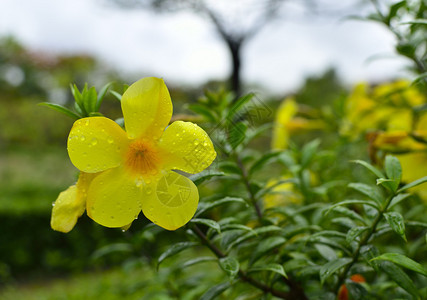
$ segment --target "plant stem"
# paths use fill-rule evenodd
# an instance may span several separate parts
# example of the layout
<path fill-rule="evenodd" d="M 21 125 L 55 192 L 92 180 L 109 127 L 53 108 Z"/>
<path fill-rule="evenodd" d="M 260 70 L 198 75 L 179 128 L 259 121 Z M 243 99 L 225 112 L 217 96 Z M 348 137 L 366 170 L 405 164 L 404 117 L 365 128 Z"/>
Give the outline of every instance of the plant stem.
<path fill-rule="evenodd" d="M 261 223 L 263 216 L 262 218 L 262 213 L 261 209 L 258 204 L 254 194 L 251 188 L 250 183 L 249 177 L 246 169 L 242 161 L 238 155 L 237 153 L 236 155 L 236 160 L 238 165 L 241 170 L 242 174 L 242 179 L 245 186 L 248 192 L 251 204 L 254 206 L 257 216 L 259 222 Z"/>
<path fill-rule="evenodd" d="M 386 212 L 389 205 L 393 196 L 389 196 L 391 197 L 388 197 L 385 204 L 383 208 L 379 210 L 377 215 L 371 225 L 368 231 L 363 237 L 360 241 L 355 251 L 352 256 L 352 261 L 347 265 L 345 267 L 341 273 L 339 277 L 339 278 L 334 290 L 336 294 L 337 292 L 338 294 L 338 290 L 345 280 L 351 267 L 356 263 L 359 257 L 361 248 L 367 244 L 373 233 L 374 234 L 375 233 L 377 226 L 383 217 L 384 213 Z"/>
<path fill-rule="evenodd" d="M 297 299 L 305 300 L 309 299 L 305 295 L 303 290 L 298 286 L 294 283 L 288 279 L 285 280 L 286 284 L 289 286 L 290 290 L 289 292 L 280 291 L 273 288 L 247 275 L 247 273 L 241 269 L 239 269 L 238 274 L 239 278 L 243 281 L 246 282 L 259 289 L 265 293 L 269 293 L 281 299 L 294 300 L 299 300 Z M 218 258 L 222 258 L 226 257 L 226 254 L 208 239 L 204 233 L 200 229 L 196 224 L 190 229 L 197 235 L 204 245 L 208 247 L 215 255 Z"/>

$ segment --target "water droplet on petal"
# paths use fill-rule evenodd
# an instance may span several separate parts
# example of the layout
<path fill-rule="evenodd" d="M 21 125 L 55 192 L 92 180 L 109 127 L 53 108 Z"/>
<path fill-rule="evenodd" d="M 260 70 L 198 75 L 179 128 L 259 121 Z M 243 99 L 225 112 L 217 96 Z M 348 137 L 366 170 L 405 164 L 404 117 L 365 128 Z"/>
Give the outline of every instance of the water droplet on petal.
<path fill-rule="evenodd" d="M 93 146 L 97 145 L 98 141 L 96 138 L 93 138 L 91 142 L 91 143 Z"/>
<path fill-rule="evenodd" d="M 86 119 L 85 124 L 87 127 L 90 123 L 90 121 L 88 120 L 87 121 Z"/>
<path fill-rule="evenodd" d="M 108 137 L 107 141 L 109 144 L 113 144 L 114 143 L 114 139 L 112 137 Z"/>
<path fill-rule="evenodd" d="M 86 138 L 84 137 L 86 136 L 81 136 L 80 139 L 83 143 L 84 142 Z"/>

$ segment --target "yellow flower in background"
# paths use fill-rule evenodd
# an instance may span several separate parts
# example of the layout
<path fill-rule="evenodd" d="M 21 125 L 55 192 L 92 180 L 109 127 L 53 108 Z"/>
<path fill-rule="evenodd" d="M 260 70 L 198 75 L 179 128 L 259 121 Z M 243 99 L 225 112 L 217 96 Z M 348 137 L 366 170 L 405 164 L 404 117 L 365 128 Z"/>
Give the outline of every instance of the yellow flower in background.
<path fill-rule="evenodd" d="M 296 102 L 293 98 L 288 98 L 283 101 L 279 107 L 276 116 L 274 124 L 271 147 L 274 149 L 279 150 L 287 148 L 289 140 L 291 134 L 302 130 L 314 130 L 324 128 L 324 122 L 317 120 L 313 120 L 300 117 L 296 117 L 298 110 L 298 106 Z"/>
<path fill-rule="evenodd" d="M 131 85 L 123 95 L 121 103 L 126 131 L 113 121 L 104 117 L 83 118 L 76 121 L 71 129 L 68 140 L 68 153 L 73 164 L 81 171 L 88 173 L 101 173 L 93 179 L 88 189 L 86 207 L 88 216 L 101 225 L 108 227 L 121 227 L 129 225 L 141 212 L 154 223 L 168 230 L 174 230 L 186 224 L 192 217 L 196 211 L 199 197 L 197 188 L 190 179 L 173 171 L 178 170 L 194 174 L 202 171 L 212 163 L 216 156 L 211 140 L 204 130 L 190 122 L 176 121 L 167 127 L 172 115 L 172 104 L 168 90 L 162 79 L 151 77 L 142 79 Z"/>
<path fill-rule="evenodd" d="M 272 142 L 272 146 L 271 144 L 272 149 L 284 149 L 287 147 L 289 139 L 289 132 L 286 127 L 287 125 L 296 114 L 298 110 L 297 104 L 293 98 L 289 98 L 284 100 L 280 105 L 277 112 L 274 124 Z"/>
<path fill-rule="evenodd" d="M 426 145 L 418 142 L 411 137 L 408 132 L 404 131 L 390 131 L 386 132 L 382 132 L 376 133 L 373 142 L 373 146 L 377 149 L 394 152 L 401 152 L 406 151 L 421 150 L 426 148 Z"/>
<path fill-rule="evenodd" d="M 378 102 L 388 102 L 391 104 L 398 106 L 403 106 L 412 107 L 423 104 L 426 100 L 425 96 L 421 93 L 416 88 L 411 86 L 411 82 L 407 80 L 397 80 L 397 81 L 380 85 L 374 88 L 372 95 L 373 99 L 377 99 Z"/>
<path fill-rule="evenodd" d="M 396 155 L 401 163 L 402 169 L 402 180 L 404 183 L 408 183 L 423 177 L 427 175 L 427 149 L 423 151 L 414 152 L 398 155 Z M 410 191 L 418 193 L 421 198 L 427 203 L 427 187 L 425 183 L 416 187 L 410 189 Z"/>
<path fill-rule="evenodd" d="M 54 230 L 66 233 L 70 232 L 74 227 L 79 217 L 84 213 L 86 206 L 87 192 L 92 181 L 98 174 L 96 173 L 92 174 L 88 173 L 80 172 L 78 180 L 76 184 L 71 186 L 65 191 L 61 192 L 54 204 L 51 217 L 51 226 Z"/>
<path fill-rule="evenodd" d="M 410 82 L 404 80 L 400 80 L 395 82 L 380 85 L 376 87 L 370 93 L 367 85 L 363 83 L 356 86 L 351 94 L 346 101 L 346 114 L 341 131 L 342 134 L 354 137 L 358 136 L 369 131 L 384 130 L 411 131 L 413 119 L 412 107 L 425 103 L 426 99 L 415 87 L 411 87 Z"/>

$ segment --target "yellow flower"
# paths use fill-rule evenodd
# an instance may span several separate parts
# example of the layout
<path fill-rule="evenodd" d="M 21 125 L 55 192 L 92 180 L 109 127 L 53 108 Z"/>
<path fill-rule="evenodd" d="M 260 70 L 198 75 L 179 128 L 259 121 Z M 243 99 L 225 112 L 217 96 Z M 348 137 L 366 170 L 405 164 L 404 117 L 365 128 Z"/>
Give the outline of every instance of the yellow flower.
<path fill-rule="evenodd" d="M 376 87 L 373 91 L 373 98 L 378 100 L 380 102 L 391 102 L 391 104 L 399 106 L 406 106 L 411 107 L 419 105 L 425 103 L 425 97 L 416 88 L 411 86 L 411 82 L 407 80 L 397 80 L 397 81 L 390 83 L 383 84 Z"/>
<path fill-rule="evenodd" d="M 296 114 L 298 110 L 297 104 L 293 98 L 289 98 L 284 100 L 279 107 L 276 116 L 273 130 L 272 145 L 271 144 L 272 149 L 284 149 L 287 147 L 289 139 L 289 133 L 286 126 L 290 121 Z"/>
<path fill-rule="evenodd" d="M 427 176 L 427 168 L 424 167 L 427 165 L 427 150 L 423 151 L 415 152 L 399 155 L 397 155 L 402 167 L 402 181 L 405 183 L 409 183 L 422 177 Z M 427 203 L 427 184 L 422 184 L 410 189 L 410 191 L 418 193 L 421 198 Z"/>
<path fill-rule="evenodd" d="M 394 130 L 411 131 L 413 119 L 412 107 L 425 103 L 425 97 L 415 88 L 410 86 L 410 82 L 404 80 L 400 80 L 395 82 L 379 85 L 370 93 L 366 84 L 358 84 L 346 101 L 346 114 L 341 131 L 342 134 L 350 136 L 358 136 L 359 134 L 374 130 Z"/>
<path fill-rule="evenodd" d="M 89 216 L 98 223 L 107 227 L 121 227 L 129 225 L 142 211 L 146 217 L 156 224 L 168 230 L 175 230 L 188 222 L 196 211 L 199 198 L 197 188 L 190 179 L 173 171 L 180 170 L 189 173 L 198 173 L 210 165 L 216 156 L 211 140 L 204 130 L 190 122 L 176 121 L 167 127 L 172 115 L 172 104 L 168 90 L 162 79 L 151 77 L 142 79 L 131 85 L 123 95 L 121 103 L 126 131 L 113 121 L 104 117 L 83 118 L 76 121 L 71 129 L 68 140 L 68 153 L 73 164 L 81 171 L 88 173 L 103 172 L 94 178 L 88 189 L 86 209 Z"/>
<path fill-rule="evenodd" d="M 376 134 L 373 140 L 373 146 L 378 149 L 394 152 L 400 152 L 418 150 L 425 149 L 426 145 L 423 144 L 416 141 L 405 131 L 392 131 L 388 132 L 380 132 Z"/>
<path fill-rule="evenodd" d="M 92 174 L 80 172 L 79 178 L 76 184 L 71 186 L 65 191 L 61 192 L 54 204 L 51 217 L 51 226 L 54 230 L 66 233 L 72 230 L 76 223 L 78 218 L 84 213 L 86 205 L 87 193 L 89 186 L 92 181 L 98 174 Z"/>
<path fill-rule="evenodd" d="M 324 128 L 324 123 L 319 120 L 313 120 L 300 117 L 295 117 L 298 111 L 298 107 L 296 101 L 292 98 L 288 98 L 283 101 L 279 107 L 276 116 L 274 124 L 271 147 L 276 150 L 285 149 L 288 145 L 289 139 L 291 134 L 298 131 L 305 130 L 314 130 Z"/>

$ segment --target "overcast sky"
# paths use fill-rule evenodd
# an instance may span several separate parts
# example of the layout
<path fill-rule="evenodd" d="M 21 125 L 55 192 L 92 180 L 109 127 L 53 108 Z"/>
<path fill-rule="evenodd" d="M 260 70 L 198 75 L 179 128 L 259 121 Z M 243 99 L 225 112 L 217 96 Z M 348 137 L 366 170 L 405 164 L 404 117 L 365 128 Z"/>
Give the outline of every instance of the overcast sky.
<path fill-rule="evenodd" d="M 202 83 L 208 79 L 222 79 L 229 75 L 229 59 L 227 50 L 218 37 L 211 24 L 201 17 L 189 12 L 170 14 L 155 14 L 144 11 L 124 11 L 104 4 L 108 1 L 94 0 L 0 0 L 0 35 L 12 34 L 26 46 L 33 49 L 57 53 L 64 52 L 68 53 L 83 52 L 92 54 L 121 71 L 163 77 L 166 81 L 181 82 L 194 85 Z M 344 81 L 350 84 L 361 80 L 372 81 L 384 80 L 402 75 L 406 61 L 393 55 L 393 46 L 395 41 L 392 35 L 379 25 L 371 23 L 354 21 L 339 22 L 336 18 L 325 18 L 313 21 L 307 18 L 291 17 L 269 24 L 245 47 L 243 77 L 246 82 L 259 83 L 276 92 L 290 92 L 298 87 L 307 75 L 319 74 L 331 66 L 336 66 Z M 286 7 L 287 16 L 292 16 L 292 9 L 299 10 L 291 5 Z M 388 57 L 368 62 L 369 57 L 380 55 Z"/>

